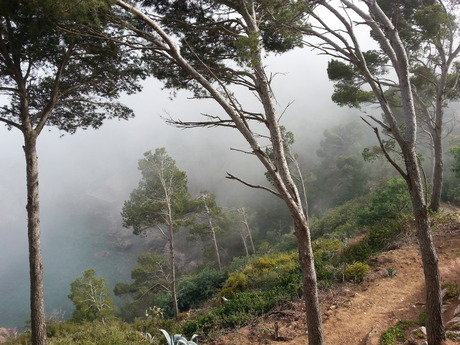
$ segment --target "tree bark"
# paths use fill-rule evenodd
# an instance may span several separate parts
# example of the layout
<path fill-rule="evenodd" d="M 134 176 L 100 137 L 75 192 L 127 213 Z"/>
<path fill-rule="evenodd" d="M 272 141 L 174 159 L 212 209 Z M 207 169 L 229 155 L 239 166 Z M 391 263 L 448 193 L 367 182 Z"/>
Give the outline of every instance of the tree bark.
<path fill-rule="evenodd" d="M 163 54 L 165 54 L 191 78 L 195 79 L 221 107 L 232 120 L 232 127 L 236 128 L 246 140 L 251 148 L 251 153 L 255 155 L 265 167 L 277 192 L 269 188 L 259 187 L 269 191 L 283 199 L 289 210 L 293 219 L 296 236 L 298 240 L 298 248 L 301 268 L 304 276 L 303 282 L 309 345 L 323 345 L 324 341 L 321 320 L 321 312 L 319 306 L 316 276 L 307 216 L 304 212 L 300 196 L 292 178 L 287 161 L 278 117 L 275 108 L 270 81 L 266 74 L 263 63 L 261 42 L 255 47 L 251 47 L 251 65 L 254 88 L 264 110 L 258 119 L 266 128 L 272 144 L 274 158 L 269 157 L 266 152 L 260 145 L 245 116 L 244 112 L 239 111 L 235 103 L 237 103 L 229 93 L 222 93 L 206 78 L 194 68 L 190 64 L 181 54 L 173 39 L 151 18 L 122 0 L 116 0 L 117 5 L 124 9 L 143 21 L 157 34 L 159 38 L 151 38 L 159 48 L 152 49 L 161 49 Z M 240 10 L 249 37 L 260 37 L 257 15 L 253 3 L 248 1 Z M 218 85 L 225 88 L 223 84 Z"/>
<path fill-rule="evenodd" d="M 440 208 L 441 195 L 442 191 L 443 181 L 443 166 L 444 168 L 443 155 L 442 141 L 441 132 L 441 128 L 437 128 L 433 131 L 437 132 L 433 134 L 433 144 L 434 160 L 433 164 L 432 185 L 432 190 L 430 202 L 429 209 L 434 212 L 438 212 Z"/>
<path fill-rule="evenodd" d="M 243 208 L 241 208 L 241 214 L 243 219 L 242 221 L 246 229 L 249 240 L 251 245 L 253 255 L 254 253 L 255 255 L 255 246 L 253 240 L 252 235 L 247 218 L 245 209 Z"/>
<path fill-rule="evenodd" d="M 173 315 L 175 319 L 177 319 L 179 314 L 178 302 L 177 297 L 177 288 L 176 273 L 176 269 L 174 241 L 174 229 L 172 224 L 170 224 L 169 227 L 169 237 L 170 235 L 169 244 L 169 251 L 171 271 L 171 289 L 173 308 Z"/>
<path fill-rule="evenodd" d="M 37 137 L 34 131 L 24 131 L 24 147 L 26 162 L 27 199 L 28 229 L 29 260 L 30 278 L 30 295 L 31 317 L 31 336 L 33 345 L 47 345 L 44 302 L 43 267 L 41 250 L 40 235 L 39 189 L 38 168 L 38 159 L 36 147 Z"/>
<path fill-rule="evenodd" d="M 301 269 L 303 277 L 302 281 L 305 307 L 306 307 L 306 315 L 308 338 L 308 344 L 317 345 L 324 344 L 321 315 L 319 304 L 317 285 L 317 278 L 314 263 L 313 250 L 312 252 L 310 231 L 305 218 L 298 212 L 291 210 L 291 213 L 295 219 L 294 222 L 295 235 L 298 241 L 298 249 Z"/>
<path fill-rule="evenodd" d="M 428 212 L 423 193 L 423 188 L 421 183 L 420 172 L 417 161 L 415 150 L 411 150 L 412 152 L 405 152 L 406 161 L 406 165 L 408 173 L 408 185 L 411 197 L 418 241 L 423 265 L 426 293 L 426 308 L 427 312 L 426 317 L 427 339 L 429 345 L 439 345 L 443 344 L 446 337 L 442 316 L 442 302 L 440 277 L 438 265 L 438 259 L 431 234 L 430 223 Z"/>
<path fill-rule="evenodd" d="M 214 225 L 212 221 L 211 211 L 207 203 L 206 198 L 203 198 L 204 205 L 208 220 L 208 224 L 211 234 L 217 262 L 219 271 L 223 270 L 222 269 L 221 261 L 218 243 L 217 240 L 216 233 Z"/>

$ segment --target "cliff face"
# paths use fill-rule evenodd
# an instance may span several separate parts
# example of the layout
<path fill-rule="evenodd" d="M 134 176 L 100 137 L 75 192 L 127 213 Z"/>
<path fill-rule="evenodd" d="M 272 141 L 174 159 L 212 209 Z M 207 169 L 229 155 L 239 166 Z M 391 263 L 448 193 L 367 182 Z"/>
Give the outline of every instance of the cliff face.
<path fill-rule="evenodd" d="M 6 341 L 6 340 L 10 338 L 14 338 L 17 334 L 17 332 L 18 332 L 16 328 L 0 328 L 0 343 L 2 343 Z"/>

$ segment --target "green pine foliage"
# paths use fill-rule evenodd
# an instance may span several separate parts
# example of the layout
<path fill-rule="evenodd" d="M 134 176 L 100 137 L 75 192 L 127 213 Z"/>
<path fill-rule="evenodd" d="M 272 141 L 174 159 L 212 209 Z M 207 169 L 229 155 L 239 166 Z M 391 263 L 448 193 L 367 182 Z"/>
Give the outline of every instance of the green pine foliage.
<path fill-rule="evenodd" d="M 218 291 L 227 278 L 227 274 L 228 273 L 211 268 L 205 268 L 203 270 L 182 278 L 178 285 L 178 297 L 179 307 L 181 311 L 186 311 L 192 308 L 198 308 L 202 306 L 202 304 L 211 299 Z"/>
<path fill-rule="evenodd" d="M 106 279 L 102 278 L 99 279 L 95 277 L 96 272 L 92 268 L 83 273 L 83 275 L 70 284 L 71 294 L 67 297 L 73 302 L 75 309 L 72 315 L 72 320 L 77 322 L 92 321 L 98 320 L 104 322 L 109 319 L 114 318 L 114 304 L 112 299 L 110 290 L 106 286 Z"/>

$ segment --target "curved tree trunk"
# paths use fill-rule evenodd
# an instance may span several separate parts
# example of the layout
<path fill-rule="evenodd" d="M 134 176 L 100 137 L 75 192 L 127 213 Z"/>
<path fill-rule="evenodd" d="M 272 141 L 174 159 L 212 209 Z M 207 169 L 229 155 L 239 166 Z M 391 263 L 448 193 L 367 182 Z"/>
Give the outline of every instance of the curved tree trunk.
<path fill-rule="evenodd" d="M 35 132 L 32 130 L 28 132 L 24 132 L 24 147 L 26 162 L 27 200 L 28 228 L 29 259 L 30 279 L 30 294 L 31 316 L 31 333 L 33 345 L 47 345 L 45 318 L 44 301 L 43 267 L 40 240 L 40 223 L 39 200 L 38 160 L 36 148 L 37 138 Z"/>

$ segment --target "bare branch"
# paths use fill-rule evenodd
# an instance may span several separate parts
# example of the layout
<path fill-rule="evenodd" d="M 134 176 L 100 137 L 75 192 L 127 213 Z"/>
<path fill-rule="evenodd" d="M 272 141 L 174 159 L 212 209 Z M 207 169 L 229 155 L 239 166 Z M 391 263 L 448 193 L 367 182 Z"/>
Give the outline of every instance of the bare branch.
<path fill-rule="evenodd" d="M 261 189 L 267 191 L 280 198 L 282 198 L 282 196 L 274 190 L 264 186 L 258 185 L 254 185 L 247 182 L 227 172 L 227 174 L 226 178 L 232 180 L 236 180 L 241 183 L 249 187 L 256 189 Z"/>
<path fill-rule="evenodd" d="M 373 129 L 374 133 L 375 133 L 381 149 L 385 156 L 385 157 L 390 163 L 406 181 L 409 181 L 409 177 L 407 175 L 402 169 L 391 157 L 385 147 L 385 146 L 382 141 L 379 131 L 377 127 L 373 126 L 363 117 L 361 117 L 362 120 Z"/>

